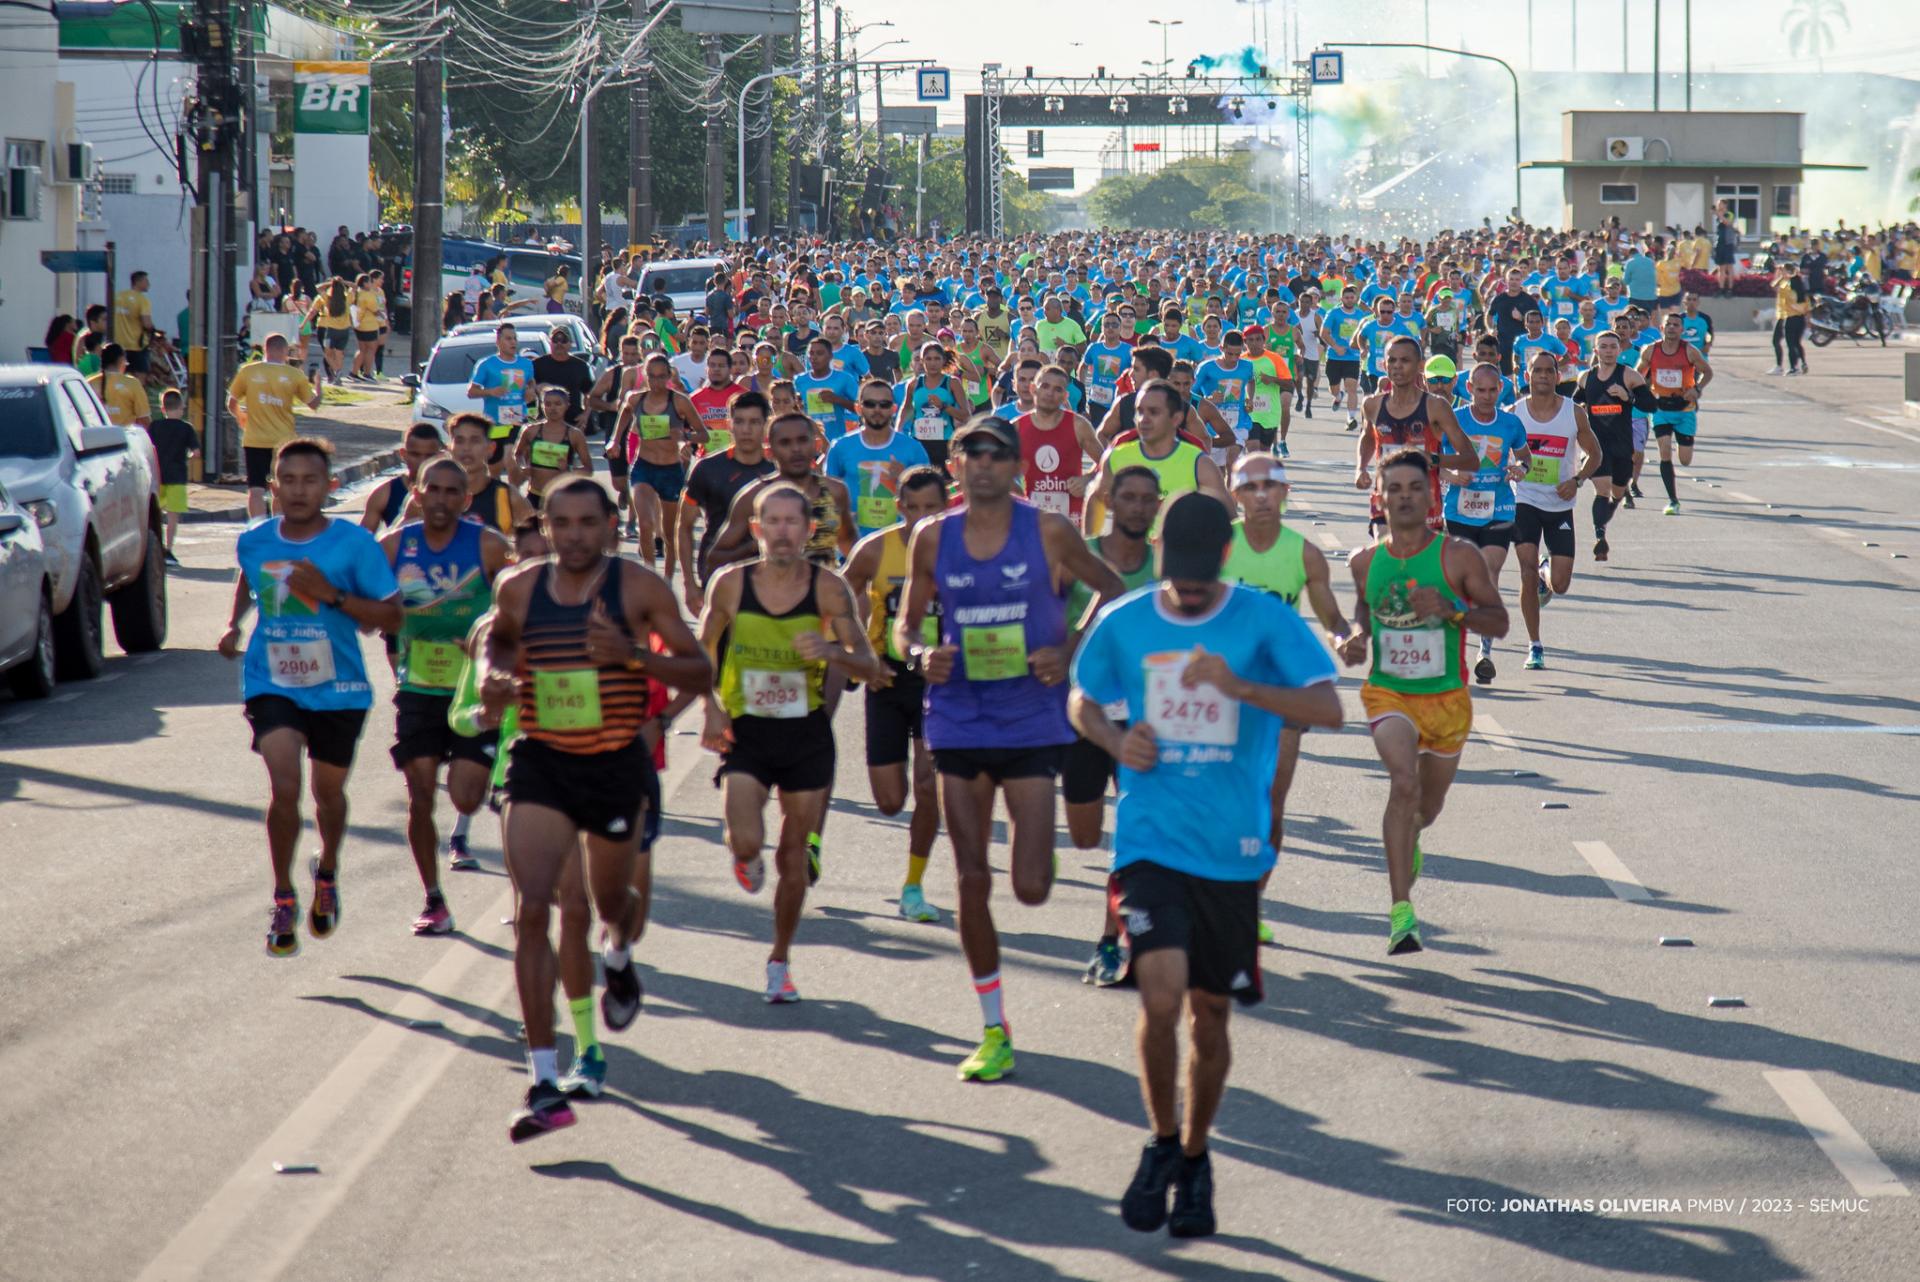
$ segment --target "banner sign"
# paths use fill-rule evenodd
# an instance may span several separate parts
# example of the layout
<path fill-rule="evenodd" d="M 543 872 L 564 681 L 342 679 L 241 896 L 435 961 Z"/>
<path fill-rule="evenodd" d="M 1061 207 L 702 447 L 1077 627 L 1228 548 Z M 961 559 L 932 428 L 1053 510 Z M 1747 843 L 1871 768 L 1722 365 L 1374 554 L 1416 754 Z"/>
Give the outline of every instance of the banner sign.
<path fill-rule="evenodd" d="M 313 62 L 295 61 L 294 65 L 294 132 L 309 134 L 368 135 L 370 126 L 370 83 L 369 64 L 362 62 Z"/>

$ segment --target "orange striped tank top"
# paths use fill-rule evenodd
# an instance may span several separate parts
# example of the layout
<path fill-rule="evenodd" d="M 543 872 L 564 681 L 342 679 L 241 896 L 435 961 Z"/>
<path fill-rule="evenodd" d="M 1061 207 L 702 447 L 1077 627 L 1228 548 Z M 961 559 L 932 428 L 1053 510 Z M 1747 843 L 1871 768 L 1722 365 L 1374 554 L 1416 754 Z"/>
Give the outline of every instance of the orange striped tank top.
<path fill-rule="evenodd" d="M 554 565 L 544 565 L 531 595 L 516 674 L 520 685 L 519 712 L 521 732 L 557 750 L 577 754 L 602 753 L 624 748 L 636 738 L 646 717 L 648 694 L 646 677 L 623 666 L 596 666 L 587 654 L 586 639 L 589 615 L 595 599 L 604 604 L 607 615 L 617 621 L 623 619 L 621 558 L 608 557 L 599 587 L 580 605 L 561 604 L 550 593 Z"/>

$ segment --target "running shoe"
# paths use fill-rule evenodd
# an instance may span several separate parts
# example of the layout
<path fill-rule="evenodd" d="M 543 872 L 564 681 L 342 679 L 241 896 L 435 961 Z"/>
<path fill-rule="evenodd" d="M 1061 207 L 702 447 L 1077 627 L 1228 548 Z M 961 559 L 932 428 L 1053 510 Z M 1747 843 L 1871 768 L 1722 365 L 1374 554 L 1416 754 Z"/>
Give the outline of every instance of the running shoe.
<path fill-rule="evenodd" d="M 1623 502 L 1625 508 L 1631 510 L 1636 508 L 1635 495 L 1633 491 L 1629 490 L 1625 496 Z"/>
<path fill-rule="evenodd" d="M 1304 413 L 1304 418 L 1311 420 L 1313 417 L 1313 405 L 1310 403 L 1305 406 Z"/>
<path fill-rule="evenodd" d="M 764 886 L 765 878 L 764 860 L 757 855 L 747 862 L 734 861 L 733 868 L 737 883 L 750 895 L 757 895 Z"/>
<path fill-rule="evenodd" d="M 922 887 L 915 885 L 903 887 L 900 897 L 898 910 L 899 916 L 907 920 L 918 922 L 937 922 L 941 919 L 939 910 L 925 901 Z"/>
<path fill-rule="evenodd" d="M 319 861 L 317 857 L 310 861 L 310 871 L 314 880 L 313 902 L 310 907 L 309 918 L 310 933 L 317 939 L 328 938 L 337 927 L 342 912 L 337 884 L 337 874 L 322 876 L 319 869 Z"/>
<path fill-rule="evenodd" d="M 1096 949 L 1083 974 L 1083 982 L 1101 988 L 1115 986 L 1120 982 L 1124 968 L 1124 961 L 1117 940 L 1102 940 L 1096 944 Z"/>
<path fill-rule="evenodd" d="M 634 961 L 629 957 L 627 965 L 621 968 L 604 967 L 604 985 L 600 1005 L 602 1015 L 608 1028 L 615 1032 L 622 1031 L 633 1023 L 642 1006 L 643 988 Z"/>
<path fill-rule="evenodd" d="M 1803 376 L 1806 372 L 1805 367 L 1798 367 L 1788 370 L 1786 376 L 1791 377 Z"/>
<path fill-rule="evenodd" d="M 602 1048 L 595 1046 L 576 1056 L 567 1074 L 560 1079 L 557 1090 L 570 1098 L 598 1098 L 603 1094 L 607 1073 L 607 1063 Z"/>
<path fill-rule="evenodd" d="M 467 836 L 463 834 L 455 834 L 448 836 L 447 851 L 449 858 L 448 866 L 451 871 L 474 871 L 480 868 L 479 861 L 470 853 Z"/>
<path fill-rule="evenodd" d="M 429 894 L 426 899 L 423 909 L 413 922 L 413 933 L 417 935 L 446 935 L 455 932 L 455 922 L 443 896 Z"/>
<path fill-rule="evenodd" d="M 1669 516 L 1679 514 L 1680 510 L 1680 506 L 1677 501 L 1669 501 L 1665 506 L 1663 510 L 1664 514 Z"/>
<path fill-rule="evenodd" d="M 1359 424 L 1357 417 L 1350 414 L 1347 419 L 1346 432 L 1354 432 L 1358 430 Z"/>
<path fill-rule="evenodd" d="M 820 880 L 822 868 L 822 856 L 821 835 L 814 831 L 807 836 L 807 861 L 809 886 L 816 885 Z"/>
<path fill-rule="evenodd" d="M 1140 1232 L 1155 1232 L 1167 1223 L 1168 1216 L 1167 1203 L 1169 1189 L 1186 1162 L 1176 1137 L 1151 1139 L 1144 1147 L 1134 1177 L 1122 1197 L 1121 1210 L 1123 1222 L 1130 1228 Z"/>
<path fill-rule="evenodd" d="M 1259 921 L 1257 932 L 1257 942 L 1263 946 L 1271 946 L 1275 944 L 1275 936 L 1271 925 L 1264 921 Z"/>
<path fill-rule="evenodd" d="M 1537 643 L 1529 646 L 1529 654 L 1523 666 L 1529 670 L 1540 670 L 1545 668 L 1543 647 Z"/>
<path fill-rule="evenodd" d="M 769 961 L 767 965 L 766 989 L 764 999 L 768 1004 L 790 1004 L 799 1002 L 801 997 L 792 981 L 789 967 L 784 963 Z"/>
<path fill-rule="evenodd" d="M 1780 376 L 1786 372 L 1781 365 L 1776 365 L 1767 371 L 1768 376 Z"/>
<path fill-rule="evenodd" d="M 982 1041 L 976 1050 L 959 1065 L 957 1073 L 960 1080 L 997 1081 L 1013 1072 L 1015 1063 L 1011 1041 L 1002 1025 L 990 1025 L 985 1028 Z"/>
<path fill-rule="evenodd" d="M 1597 538 L 1593 548 L 1593 557 L 1595 561 L 1604 562 L 1608 560 L 1610 546 L 1605 536 L 1601 535 Z"/>
<path fill-rule="evenodd" d="M 1537 597 L 1538 605 L 1543 608 L 1553 599 L 1554 593 L 1543 571 L 1537 585 Z"/>
<path fill-rule="evenodd" d="M 554 1082 L 537 1082 L 528 1089 L 525 1104 L 510 1117 L 510 1139 L 516 1144 L 575 1124 L 576 1118 L 565 1096 Z"/>
<path fill-rule="evenodd" d="M 1290 457 L 1290 451 L 1287 443 L 1284 439 L 1276 440 L 1276 448 L 1278 453 L 1281 458 L 1286 458 Z"/>
<path fill-rule="evenodd" d="M 265 949 L 270 957 L 287 958 L 298 955 L 299 945 L 296 927 L 298 916 L 298 897 L 290 893 L 283 895 L 275 894 Z"/>
<path fill-rule="evenodd" d="M 1174 1183 L 1173 1207 L 1168 1222 L 1169 1235 L 1176 1238 L 1191 1238 L 1209 1236 L 1216 1232 L 1216 1221 L 1213 1206 L 1213 1185 L 1209 1153 L 1203 1153 L 1196 1158 L 1183 1158 Z"/>
<path fill-rule="evenodd" d="M 1422 951 L 1422 946 L 1418 923 L 1411 902 L 1402 900 L 1391 907 L 1388 955 L 1401 955 Z"/>
<path fill-rule="evenodd" d="M 1633 498 L 1644 498 L 1645 496 L 1636 480 L 1629 483 L 1628 493 L 1628 497 Z"/>
<path fill-rule="evenodd" d="M 182 565 L 173 551 L 169 549 L 164 551 L 163 555 L 166 562 L 169 566 L 178 567 Z"/>
<path fill-rule="evenodd" d="M 1496 675 L 1496 667 L 1490 655 L 1482 654 L 1476 663 L 1473 671 L 1477 682 L 1483 685 L 1491 683 Z"/>

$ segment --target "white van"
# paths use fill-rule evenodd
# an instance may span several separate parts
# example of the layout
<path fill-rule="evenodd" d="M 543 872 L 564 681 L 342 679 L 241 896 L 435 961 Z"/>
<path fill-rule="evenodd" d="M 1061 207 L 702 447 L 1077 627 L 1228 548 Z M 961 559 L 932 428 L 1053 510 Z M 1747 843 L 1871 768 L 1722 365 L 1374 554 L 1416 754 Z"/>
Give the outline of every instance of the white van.
<path fill-rule="evenodd" d="M 718 258 L 697 258 L 654 261 L 644 264 L 639 279 L 638 294 L 647 297 L 664 295 L 670 298 L 677 312 L 684 316 L 696 311 L 703 311 L 711 280 L 716 271 L 727 267 L 725 260 Z"/>

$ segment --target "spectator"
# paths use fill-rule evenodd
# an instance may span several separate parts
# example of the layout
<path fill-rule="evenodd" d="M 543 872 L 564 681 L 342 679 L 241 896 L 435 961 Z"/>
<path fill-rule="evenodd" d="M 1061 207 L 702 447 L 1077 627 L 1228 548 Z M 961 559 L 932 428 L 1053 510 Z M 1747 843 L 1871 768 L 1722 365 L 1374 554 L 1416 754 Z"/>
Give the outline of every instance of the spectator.
<path fill-rule="evenodd" d="M 140 381 L 128 372 L 127 354 L 118 343 L 107 343 L 101 351 L 100 370 L 88 379 L 107 411 L 111 421 L 118 426 L 138 425 L 145 426 L 151 417 L 151 408 L 145 388 Z"/>
<path fill-rule="evenodd" d="M 304 401 L 310 409 L 318 409 L 322 391 L 308 381 L 303 373 L 287 364 L 289 347 L 283 335 L 271 334 L 263 344 L 264 359 L 241 366 L 228 388 L 227 408 L 241 423 L 243 452 L 248 489 L 247 504 L 250 519 L 266 515 L 267 486 L 274 449 L 295 436 L 295 403 Z"/>
<path fill-rule="evenodd" d="M 148 425 L 147 431 L 154 445 L 158 465 L 159 505 L 165 516 L 164 553 L 169 564 L 179 565 L 174 549 L 180 516 L 188 510 L 187 491 L 190 458 L 199 453 L 199 437 L 193 426 L 181 417 L 186 407 L 180 390 L 170 388 L 162 394 L 162 415 Z"/>
<path fill-rule="evenodd" d="M 76 368 L 82 375 L 90 377 L 98 373 L 101 368 L 101 351 L 107 345 L 105 333 L 95 330 L 87 330 L 81 335 L 79 353 L 74 362 Z"/>
<path fill-rule="evenodd" d="M 128 371 L 136 375 L 145 375 L 148 367 L 147 351 L 153 329 L 148 272 L 136 271 L 130 275 L 128 287 L 115 295 L 112 340 L 126 352 Z"/>
<path fill-rule="evenodd" d="M 1713 261 L 1718 281 L 1718 295 L 1722 297 L 1731 296 L 1733 291 L 1734 267 L 1739 240 L 1739 233 L 1727 204 L 1723 201 L 1717 204 Z"/>
<path fill-rule="evenodd" d="M 468 312 L 467 294 L 463 291 L 457 290 L 448 293 L 444 301 L 440 330 L 442 335 L 451 333 L 453 329 L 466 320 Z"/>
<path fill-rule="evenodd" d="M 72 364 L 79 327 L 79 323 L 72 315 L 63 313 L 55 317 L 49 326 L 44 340 L 51 362 L 59 364 Z"/>

